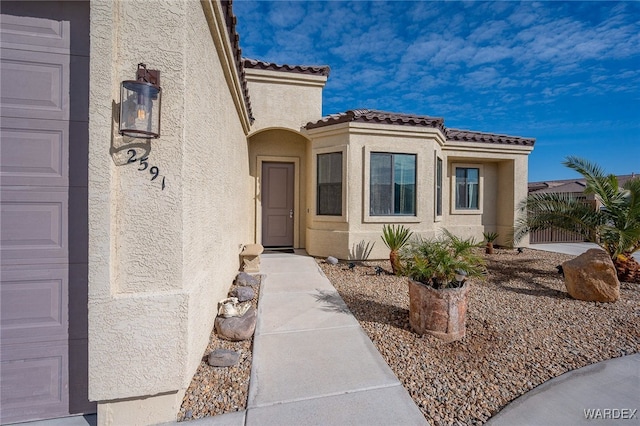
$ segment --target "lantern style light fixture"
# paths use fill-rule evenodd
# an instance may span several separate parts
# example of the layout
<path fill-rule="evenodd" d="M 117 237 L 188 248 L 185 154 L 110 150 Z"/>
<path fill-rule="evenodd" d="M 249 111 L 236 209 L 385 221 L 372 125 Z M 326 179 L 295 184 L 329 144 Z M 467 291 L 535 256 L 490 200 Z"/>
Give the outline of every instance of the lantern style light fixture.
<path fill-rule="evenodd" d="M 160 137 L 160 130 L 161 91 L 160 82 L 160 71 L 156 70 L 147 70 L 146 65 L 140 62 L 136 74 L 136 80 L 126 80 L 121 82 L 119 133 L 129 137 L 150 139 Z"/>

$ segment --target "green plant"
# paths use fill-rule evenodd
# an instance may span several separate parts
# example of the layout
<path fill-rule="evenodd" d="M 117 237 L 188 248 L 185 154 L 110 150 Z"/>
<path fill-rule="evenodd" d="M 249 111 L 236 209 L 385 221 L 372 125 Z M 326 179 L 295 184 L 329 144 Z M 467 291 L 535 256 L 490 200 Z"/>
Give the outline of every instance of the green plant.
<path fill-rule="evenodd" d="M 486 247 L 485 252 L 488 254 L 493 254 L 494 252 L 494 248 L 493 244 L 496 239 L 498 238 L 499 234 L 495 232 L 483 232 L 483 236 L 486 242 Z"/>
<path fill-rule="evenodd" d="M 484 261 L 475 249 L 481 245 L 472 238 L 463 239 L 454 235 L 445 229 L 442 237 L 434 239 L 426 239 L 420 238 L 407 245 L 402 252 L 403 267 L 402 272 L 410 278 L 437 289 L 443 288 L 460 287 L 468 277 L 482 277 L 486 270 Z"/>
<path fill-rule="evenodd" d="M 513 240 L 517 242 L 532 231 L 554 228 L 575 232 L 583 236 L 586 240 L 597 244 L 607 252 L 616 266 L 620 281 L 640 281 L 640 266 L 631 255 L 640 249 L 640 177 L 632 178 L 620 186 L 615 175 L 606 175 L 600 167 L 586 160 L 570 156 L 562 163 L 584 176 L 586 183 L 584 193 L 594 195 L 600 207 L 597 208 L 567 194 L 551 193 L 533 193 L 519 204 L 521 215 L 517 221 Z"/>
<path fill-rule="evenodd" d="M 499 234 L 495 232 L 483 232 L 483 236 L 486 242 L 489 243 L 493 243 L 499 236 Z"/>
<path fill-rule="evenodd" d="M 383 232 L 382 239 L 386 247 L 390 249 L 390 253 L 389 257 L 393 274 L 397 274 L 400 270 L 400 265 L 399 252 L 408 242 L 413 234 L 410 230 L 403 225 L 391 225 L 385 224 L 383 227 Z"/>

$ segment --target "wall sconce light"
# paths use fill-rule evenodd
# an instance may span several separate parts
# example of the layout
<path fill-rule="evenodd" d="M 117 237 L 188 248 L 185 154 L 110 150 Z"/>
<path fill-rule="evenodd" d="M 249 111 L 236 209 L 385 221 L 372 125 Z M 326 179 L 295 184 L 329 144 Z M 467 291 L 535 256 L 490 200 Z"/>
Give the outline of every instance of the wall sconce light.
<path fill-rule="evenodd" d="M 147 70 L 146 65 L 140 62 L 136 74 L 136 80 L 126 80 L 121 82 L 119 133 L 126 136 L 137 138 L 158 138 L 160 135 L 160 120 L 161 100 L 160 71 L 156 70 Z"/>

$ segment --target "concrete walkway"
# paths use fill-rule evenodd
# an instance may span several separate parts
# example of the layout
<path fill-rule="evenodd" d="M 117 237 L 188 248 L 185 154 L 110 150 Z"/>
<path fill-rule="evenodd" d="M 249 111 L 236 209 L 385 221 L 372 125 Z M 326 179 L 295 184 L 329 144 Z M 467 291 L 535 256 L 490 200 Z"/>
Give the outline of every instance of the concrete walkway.
<path fill-rule="evenodd" d="M 585 242 L 579 242 L 577 243 L 553 243 L 535 244 L 531 244 L 529 248 L 534 249 L 553 252 L 566 254 L 573 255 L 577 256 L 585 252 L 589 249 L 594 248 L 600 248 L 597 244 L 593 243 Z M 640 261 L 640 252 L 635 252 L 633 257 Z"/>
<path fill-rule="evenodd" d="M 313 258 L 300 255 L 272 253 L 261 255 L 261 273 L 265 274 L 262 284 L 258 312 L 258 321 L 254 338 L 253 359 L 247 408 L 246 412 L 232 413 L 188 422 L 183 424 L 208 425 L 426 425 L 427 421 L 351 313 L 335 289 L 321 271 Z"/>
<path fill-rule="evenodd" d="M 611 425 L 615 424 L 634 425 L 640 424 L 640 353 L 601 362 L 568 372 L 539 386 L 517 399 L 502 410 L 486 424 L 490 426 L 535 425 Z"/>

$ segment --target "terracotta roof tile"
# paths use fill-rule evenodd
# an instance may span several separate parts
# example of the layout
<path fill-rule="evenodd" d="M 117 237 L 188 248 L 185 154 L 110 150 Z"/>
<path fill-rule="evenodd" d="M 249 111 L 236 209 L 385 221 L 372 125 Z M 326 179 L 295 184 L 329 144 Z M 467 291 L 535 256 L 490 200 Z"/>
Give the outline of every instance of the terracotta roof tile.
<path fill-rule="evenodd" d="M 313 75 L 319 75 L 328 77 L 330 72 L 330 66 L 310 66 L 294 65 L 282 64 L 282 65 L 271 62 L 267 62 L 248 58 L 243 58 L 244 67 L 250 69 L 258 69 L 276 71 L 288 72 Z"/>
<path fill-rule="evenodd" d="M 479 132 L 447 128 L 445 135 L 447 140 L 467 142 L 476 142 L 485 143 L 502 144 L 528 146 L 533 146 L 536 140 L 532 138 L 527 138 L 505 135 Z"/>
<path fill-rule="evenodd" d="M 252 113 L 251 102 L 242 59 L 242 51 L 239 45 L 239 38 L 236 28 L 237 19 L 233 12 L 233 8 L 232 6 L 233 0 L 221 0 L 221 4 L 225 19 L 227 30 L 232 46 L 231 45 L 234 55 L 235 65 L 241 81 L 241 86 L 245 104 L 252 124 L 255 120 Z"/>
<path fill-rule="evenodd" d="M 307 129 L 312 129 L 345 122 L 365 122 L 385 124 L 413 126 L 437 128 L 444 132 L 443 118 L 405 114 L 393 113 L 375 110 L 365 109 L 354 109 L 342 113 L 334 114 L 324 117 L 318 121 L 309 123 L 304 127 Z"/>

